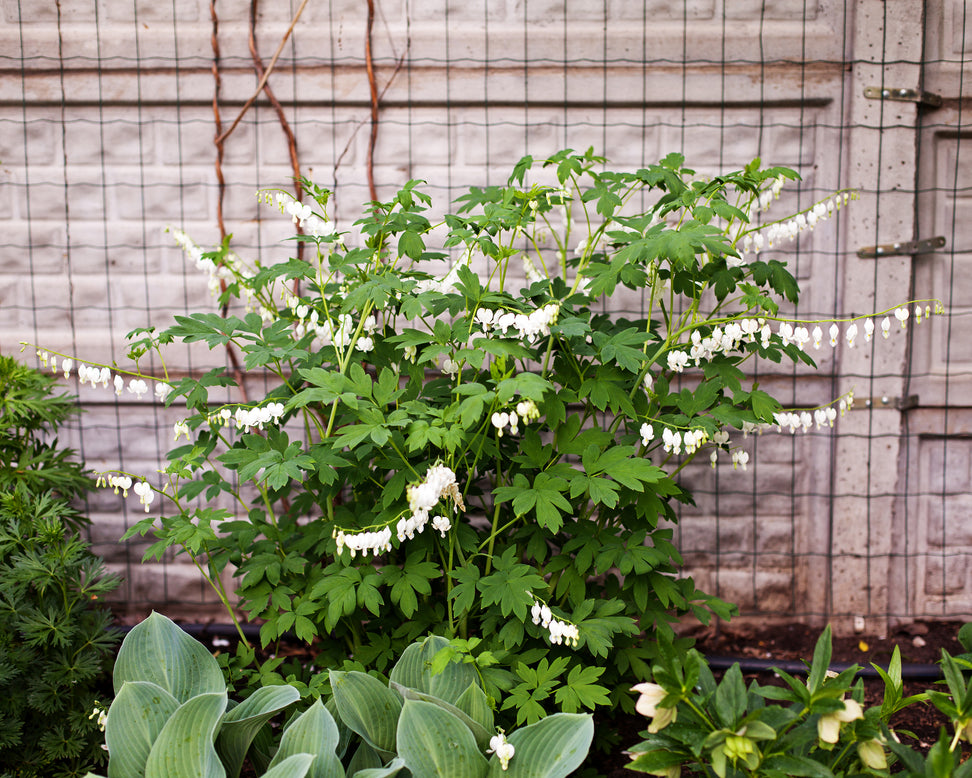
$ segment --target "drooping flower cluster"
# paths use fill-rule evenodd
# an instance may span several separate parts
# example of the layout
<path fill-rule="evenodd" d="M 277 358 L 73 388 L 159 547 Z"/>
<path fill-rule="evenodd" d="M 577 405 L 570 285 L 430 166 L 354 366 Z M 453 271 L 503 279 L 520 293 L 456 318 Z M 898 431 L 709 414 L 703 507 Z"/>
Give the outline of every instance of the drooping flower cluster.
<path fill-rule="evenodd" d="M 271 192 L 256 191 L 257 199 L 269 205 L 274 205 L 281 213 L 285 213 L 291 216 L 294 224 L 298 226 L 303 233 L 314 237 L 324 237 L 334 234 L 336 229 L 333 223 L 322 218 L 314 213 L 311 206 L 303 203 L 287 193 L 277 192 L 271 196 Z"/>
<path fill-rule="evenodd" d="M 685 453 L 690 456 L 708 440 L 708 435 L 703 429 L 688 430 L 683 433 L 666 426 L 662 432 L 663 447 L 665 452 L 680 455 L 684 446 Z"/>
<path fill-rule="evenodd" d="M 799 212 L 789 219 L 774 222 L 761 229 L 749 232 L 743 236 L 742 245 L 736 247 L 741 249 L 741 254 L 745 255 L 751 252 L 757 254 L 764 248 L 771 248 L 785 240 L 791 241 L 805 230 L 813 230 L 817 224 L 828 219 L 850 201 L 858 199 L 857 192 L 842 192 L 824 201 L 819 202 L 807 210 Z M 759 201 L 762 210 L 767 210 L 770 200 L 780 192 L 772 189 L 762 193 Z M 743 260 L 736 260 L 735 264 L 741 264 Z M 777 179 L 772 187 L 776 187 Z"/>
<path fill-rule="evenodd" d="M 115 494 L 121 493 L 124 498 L 128 498 L 128 492 L 131 488 L 139 498 L 139 504 L 145 507 L 145 512 L 149 512 L 152 503 L 155 497 L 155 492 L 147 481 L 138 481 L 133 484 L 133 480 L 130 476 L 118 474 L 102 474 L 96 478 L 96 488 L 104 487 L 112 489 Z"/>
<path fill-rule="evenodd" d="M 690 347 L 687 352 L 677 345 L 666 354 L 668 368 L 675 373 L 683 373 L 691 360 L 698 367 L 718 354 L 729 355 L 740 349 L 742 342 L 755 343 L 758 335 L 762 348 L 768 348 L 774 331 L 764 318 L 746 318 L 728 323 L 723 327 L 715 326 L 709 335 L 704 335 L 698 330 L 693 330 L 690 337 Z M 793 344 L 803 351 L 811 342 L 815 350 L 820 349 L 824 339 L 824 331 L 818 323 L 811 332 L 802 322 L 779 321 L 777 335 L 783 347 Z M 876 327 L 873 318 L 865 318 L 860 328 L 856 321 L 851 321 L 843 332 L 843 337 L 849 348 L 853 348 L 862 329 L 865 342 L 872 341 Z M 914 317 L 917 324 L 934 313 L 944 313 L 944 307 L 937 301 L 935 306 L 915 304 Z M 830 346 L 836 348 L 842 339 L 841 327 L 835 322 L 830 325 L 828 332 Z M 904 329 L 911 314 L 907 307 L 898 307 L 893 314 Z M 891 318 L 885 315 L 880 326 L 883 337 L 888 339 L 892 327 Z M 646 374 L 646 389 L 650 391 L 650 380 Z"/>
<path fill-rule="evenodd" d="M 444 497 L 452 500 L 454 510 L 466 510 L 453 470 L 438 463 L 430 468 L 422 482 L 408 486 L 406 492 L 411 515 L 400 519 L 396 527 L 399 542 L 414 538 L 415 534 L 423 531 L 429 519 L 429 514 Z M 433 528 L 443 535 L 452 527 L 451 522 L 447 516 L 439 515 L 432 520 Z"/>
<path fill-rule="evenodd" d="M 126 391 L 139 399 L 148 392 L 148 385 L 144 378 L 131 378 L 127 383 L 122 375 L 112 373 L 111 369 L 105 366 L 92 366 L 79 361 L 76 370 L 81 387 L 89 383 L 92 388 L 98 388 L 99 384 L 106 389 L 110 386 L 114 389 L 116 395 L 120 396 Z M 36 353 L 41 363 L 54 373 L 58 373 L 58 356 L 39 348 Z M 151 379 L 154 383 L 154 396 L 163 403 L 173 390 L 173 386 L 162 380 Z M 70 357 L 62 357 L 60 364 L 60 371 L 65 379 L 69 379 L 76 361 Z"/>
<path fill-rule="evenodd" d="M 130 476 L 105 474 L 97 477 L 96 482 L 96 488 L 105 487 L 112 488 L 114 493 L 118 494 L 120 489 L 123 497 L 128 497 L 128 491 L 132 486 L 132 480 Z"/>
<path fill-rule="evenodd" d="M 740 468 L 744 471 L 746 471 L 749 460 L 749 454 L 746 450 L 738 449 L 732 452 L 732 466 L 734 470 Z"/>
<path fill-rule="evenodd" d="M 527 282 L 531 284 L 543 280 L 544 276 L 540 273 L 532 259 L 527 254 L 523 254 L 523 262 L 524 274 Z"/>
<path fill-rule="evenodd" d="M 833 744 L 838 743 L 841 724 L 864 718 L 861 705 L 851 698 L 842 700 L 844 705 L 843 709 L 822 716 L 817 720 L 818 738 L 824 743 Z"/>
<path fill-rule="evenodd" d="M 154 501 L 155 495 L 154 491 L 147 481 L 142 481 L 134 484 L 133 490 L 139 497 L 140 504 L 144 506 L 146 514 L 148 513 L 152 502 Z"/>
<path fill-rule="evenodd" d="M 773 179 L 770 187 L 761 192 L 758 201 L 758 207 L 760 211 L 765 212 L 769 211 L 771 205 L 774 200 L 778 199 L 786 180 L 783 176 L 778 176 Z"/>
<path fill-rule="evenodd" d="M 164 231 L 171 232 L 176 242 L 194 264 L 197 270 L 208 275 L 208 288 L 212 296 L 219 296 L 223 283 L 231 283 L 239 278 L 247 279 L 253 275 L 239 257 L 228 251 L 222 259 L 222 264 L 217 264 L 212 258 L 205 256 L 206 252 L 189 237 L 186 233 L 179 229 L 167 226 Z M 254 292 L 245 284 L 241 284 L 240 289 L 245 298 L 246 309 L 250 310 L 253 302 Z"/>
<path fill-rule="evenodd" d="M 309 332 L 314 333 L 320 346 L 332 345 L 338 349 L 345 349 L 351 342 L 356 330 L 356 325 L 350 314 L 344 313 L 338 315 L 335 320 L 322 318 L 318 310 L 300 298 L 284 289 L 283 299 L 295 319 L 294 336 L 299 339 Z M 374 315 L 369 315 L 363 320 L 361 328 L 362 332 L 355 342 L 355 350 L 368 352 L 374 349 L 374 335 L 378 328 L 378 321 Z M 276 318 L 276 314 L 265 309 L 264 318 L 270 320 Z"/>
<path fill-rule="evenodd" d="M 272 402 L 264 406 L 249 408 L 238 407 L 234 416 L 237 429 L 241 430 L 245 433 L 249 433 L 254 428 L 261 430 L 267 425 L 278 422 L 284 413 L 284 407 L 282 403 Z"/>
<path fill-rule="evenodd" d="M 709 335 L 705 336 L 698 330 L 694 330 L 690 337 L 691 346 L 688 352 L 678 349 L 667 352 L 667 365 L 673 372 L 682 373 L 690 361 L 697 367 L 704 361 L 710 360 L 717 354 L 729 355 L 738 350 L 743 342 L 754 343 L 758 334 L 763 348 L 768 347 L 773 331 L 764 319 L 747 318 L 727 323 L 724 327 L 715 326 Z M 650 384 L 646 384 L 646 388 L 650 390 Z"/>
<path fill-rule="evenodd" d="M 574 624 L 555 618 L 547 604 L 535 596 L 531 594 L 534 598 L 534 603 L 531 609 L 531 615 L 533 623 L 548 631 L 549 639 L 552 644 L 564 644 L 570 647 L 577 647 L 579 640 L 579 630 Z"/>
<path fill-rule="evenodd" d="M 540 411 L 533 400 L 527 399 L 517 403 L 515 411 L 508 412 L 504 411 L 494 412 L 491 417 L 491 423 L 498 431 L 498 436 L 502 437 L 508 425 L 510 434 L 515 435 L 519 433 L 519 424 L 521 420 L 528 424 L 540 418 Z"/>
<path fill-rule="evenodd" d="M 82 386 L 89 382 L 93 389 L 100 383 L 103 388 L 107 388 L 112 379 L 110 368 L 104 367 L 91 367 L 83 363 L 78 365 L 77 373 L 79 381 Z M 69 377 L 70 367 L 65 367 L 65 378 Z M 63 360 L 62 365 L 67 362 L 72 360 Z"/>
<path fill-rule="evenodd" d="M 228 408 L 220 408 L 222 409 L 215 410 L 207 415 L 207 421 L 212 427 L 217 428 L 229 424 L 233 418 L 233 412 Z M 177 437 L 181 432 L 177 429 L 176 433 Z"/>
<path fill-rule="evenodd" d="M 238 407 L 235 413 L 228 408 L 222 408 L 209 413 L 206 418 L 208 423 L 214 428 L 218 428 L 234 422 L 237 429 L 246 434 L 250 433 L 253 429 L 264 430 L 267 426 L 279 423 L 285 412 L 284 405 L 279 402 L 271 402 L 263 406 L 255 407 Z M 173 424 L 174 440 L 178 441 L 184 435 L 187 440 L 191 440 L 191 432 L 186 420 L 181 420 Z"/>
<path fill-rule="evenodd" d="M 370 551 L 375 557 L 380 553 L 390 551 L 392 547 L 390 542 L 392 534 L 390 527 L 387 526 L 379 530 L 373 531 L 353 532 L 341 530 L 336 530 L 334 534 L 337 544 L 337 554 L 341 555 L 344 549 L 348 548 L 351 559 L 358 553 L 366 554 Z"/>
<path fill-rule="evenodd" d="M 560 307 L 557 302 L 551 302 L 535 310 L 531 314 L 518 313 L 480 308 L 476 311 L 475 319 L 485 333 L 499 332 L 505 337 L 510 329 L 515 330 L 520 338 L 531 342 L 539 337 L 546 337 L 550 335 L 550 326 L 557 323 Z"/>
<path fill-rule="evenodd" d="M 489 742 L 489 748 L 485 753 L 494 753 L 500 761 L 502 771 L 507 771 L 510 761 L 515 754 L 515 749 L 513 745 L 507 741 L 504 733 L 501 730 L 498 734 L 493 736 Z"/>
<path fill-rule="evenodd" d="M 818 430 L 826 426 L 832 427 L 838 415 L 843 416 L 847 410 L 853 407 L 854 399 L 853 390 L 840 399 L 836 409 L 832 406 L 816 409 L 811 416 L 810 411 L 782 411 L 774 414 L 775 426 L 778 432 L 789 431 L 792 435 L 799 431 L 807 433 L 814 424 Z M 763 427 L 772 425 L 758 425 L 757 429 L 744 430 L 744 434 L 751 430 L 761 432 Z"/>

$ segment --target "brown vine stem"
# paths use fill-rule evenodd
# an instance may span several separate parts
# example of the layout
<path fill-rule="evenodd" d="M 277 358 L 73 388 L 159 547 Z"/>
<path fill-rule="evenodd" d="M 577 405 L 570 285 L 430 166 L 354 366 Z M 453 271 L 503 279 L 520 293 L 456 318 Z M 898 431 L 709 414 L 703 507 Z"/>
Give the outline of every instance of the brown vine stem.
<path fill-rule="evenodd" d="M 391 87 L 396 77 L 402 68 L 406 57 L 410 49 L 410 38 L 406 44 L 406 50 L 399 58 L 393 71 L 388 81 L 378 95 L 375 107 L 375 113 L 377 117 L 377 107 L 390 87 Z M 341 163 L 349 151 L 356 135 L 365 122 L 361 121 L 356 124 L 355 128 L 341 152 L 338 156 L 333 167 L 332 175 L 335 181 L 335 189 L 337 180 L 337 173 Z"/>
<path fill-rule="evenodd" d="M 276 97 L 267 80 L 270 71 L 299 17 L 306 3 L 302 4 L 295 15 L 288 30 L 276 52 L 269 68 L 265 68 L 257 47 L 256 34 L 257 9 L 259 0 L 251 0 L 249 23 L 249 47 L 256 71 L 263 89 L 276 114 L 281 127 L 287 139 L 289 155 L 294 177 L 295 196 L 298 201 L 302 200 L 303 192 L 296 139 L 280 102 Z M 305 244 L 301 240 L 297 244 L 297 259 L 303 260 Z M 296 296 L 299 291 L 299 280 L 294 280 L 293 292 Z M 299 223 L 296 228 L 298 234 L 302 234 Z"/>
<path fill-rule="evenodd" d="M 217 137 L 217 141 L 223 141 L 234 131 L 243 117 L 259 96 L 260 92 L 264 90 L 268 79 L 284 47 L 309 0 L 303 0 L 296 12 L 286 32 L 282 38 L 269 64 L 266 68 L 254 93 L 246 102 L 228 129 Z M 254 3 L 251 7 L 251 37 L 252 35 L 252 25 L 255 14 Z M 251 47 L 251 53 L 255 47 L 255 42 Z"/>
<path fill-rule="evenodd" d="M 216 151 L 215 171 L 218 185 L 217 204 L 217 218 L 221 243 L 227 236 L 223 215 L 223 205 L 225 193 L 225 181 L 222 168 L 224 152 L 221 117 L 219 107 L 221 82 L 220 71 L 220 50 L 218 38 L 218 16 L 216 8 L 216 0 L 210 0 L 210 10 L 212 26 L 211 44 L 213 52 L 212 70 L 214 78 L 213 110 L 216 136 L 214 140 Z M 239 388 L 243 402 L 249 402 L 244 377 L 238 355 L 229 342 L 225 347 L 234 374 L 234 378 Z M 223 318 L 228 314 L 228 306 L 224 304 L 221 311 Z M 225 281 L 220 280 L 221 291 L 226 289 Z"/>
<path fill-rule="evenodd" d="M 226 234 L 223 216 L 223 204 L 225 192 L 225 180 L 223 175 L 222 166 L 224 155 L 223 136 L 221 132 L 222 126 L 219 104 L 221 87 L 220 64 L 221 53 L 218 38 L 218 26 L 219 22 L 216 7 L 216 0 L 210 0 L 210 12 L 212 25 L 211 44 L 213 53 L 212 70 L 214 81 L 214 90 L 212 103 L 216 135 L 214 141 L 216 148 L 216 160 L 215 169 L 218 187 L 217 206 L 217 218 L 221 241 Z"/>
<path fill-rule="evenodd" d="M 365 47 L 365 60 L 370 93 L 371 113 L 371 124 L 367 160 L 367 174 L 370 198 L 373 202 L 377 202 L 377 194 L 374 177 L 373 161 L 378 129 L 378 108 L 379 100 L 372 56 L 372 35 L 375 12 L 374 0 L 367 0 L 368 11 Z"/>

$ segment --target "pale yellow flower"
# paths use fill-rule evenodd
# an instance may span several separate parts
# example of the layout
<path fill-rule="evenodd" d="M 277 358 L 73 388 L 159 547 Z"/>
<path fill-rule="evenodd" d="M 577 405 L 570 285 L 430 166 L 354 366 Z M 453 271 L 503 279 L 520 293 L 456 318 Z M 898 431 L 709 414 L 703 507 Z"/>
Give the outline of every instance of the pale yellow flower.
<path fill-rule="evenodd" d="M 859 703 L 851 699 L 843 700 L 844 708 L 835 712 L 821 716 L 817 724 L 819 739 L 824 742 L 834 744 L 838 741 L 841 724 L 863 718 L 863 711 Z"/>

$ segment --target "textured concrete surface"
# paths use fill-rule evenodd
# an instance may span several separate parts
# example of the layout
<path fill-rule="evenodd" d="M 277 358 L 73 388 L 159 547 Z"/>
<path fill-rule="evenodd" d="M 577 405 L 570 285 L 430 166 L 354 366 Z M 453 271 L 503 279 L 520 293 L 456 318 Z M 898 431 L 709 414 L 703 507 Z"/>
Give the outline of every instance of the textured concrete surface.
<path fill-rule="evenodd" d="M 915 294 L 953 293 L 952 305 L 968 313 L 968 273 L 957 272 L 950 256 L 857 260 L 856 248 L 936 233 L 968 246 L 968 182 L 955 180 L 961 150 L 955 101 L 922 122 L 915 104 L 866 100 L 865 85 L 917 85 L 922 51 L 919 2 L 804 0 L 602 0 L 503 0 L 492 2 L 378 0 L 373 46 L 382 106 L 373 169 L 381 195 L 410 178 L 426 178 L 438 212 L 467 185 L 504 180 L 519 155 L 592 146 L 620 165 L 635 167 L 679 149 L 703 175 L 744 164 L 754 157 L 797 168 L 805 180 L 785 193 L 779 209 L 805 207 L 837 187 L 859 187 L 864 196 L 848 213 L 776 254 L 791 263 L 805 291 L 799 315 L 808 318 L 881 310 Z M 0 82 L 0 347 L 10 353 L 22 339 L 90 359 L 125 364 L 122 336 L 133 327 L 166 324 L 173 313 L 214 307 L 205 285 L 162 229 L 178 224 L 203 245 L 217 241 L 211 4 L 203 0 L 62 0 L 55 4 L 1 0 L 0 44 L 6 75 Z M 755 614 L 785 614 L 848 625 L 860 614 L 879 627 L 899 618 L 970 611 L 969 441 L 949 437 L 963 415 L 930 410 L 910 429 L 894 404 L 850 413 L 832 432 L 750 438 L 748 472 L 692 464 L 683 475 L 697 489 L 697 508 L 684 511 L 676 536 L 699 583 Z M 311 0 L 270 80 L 295 133 L 302 173 L 336 189 L 336 218 L 347 226 L 367 198 L 369 107 L 364 57 L 365 5 L 357 0 Z M 814 406 L 854 387 L 859 397 L 900 397 L 919 390 L 925 407 L 961 406 L 968 403 L 954 376 L 972 368 L 969 340 L 927 329 L 866 348 L 820 351 L 820 375 L 779 368 L 764 376 L 793 407 Z M 261 98 L 224 145 L 225 220 L 241 254 L 286 257 L 287 222 L 255 204 L 254 188 L 288 185 L 292 172 L 284 135 L 272 109 Z M 68 435 L 94 468 L 119 467 L 151 475 L 168 448 L 178 411 L 85 388 L 83 422 Z M 140 566 L 144 542 L 118 546 L 119 534 L 142 514 L 106 492 L 91 501 L 94 546 L 124 576 L 130 609 L 204 607 L 213 600 L 183 560 Z M 217 3 L 222 123 L 226 127 L 256 87 L 247 42 L 248 1 Z M 962 52 L 960 0 L 936 0 L 928 16 L 925 79 L 948 97 L 958 97 Z M 269 61 L 298 3 L 261 3 L 256 35 L 264 62 Z M 172 352 L 170 369 L 198 369 L 225 358 L 198 347 Z M 629 294 L 617 298 L 618 310 L 640 310 L 640 298 Z M 916 169 L 927 193 L 916 196 Z"/>

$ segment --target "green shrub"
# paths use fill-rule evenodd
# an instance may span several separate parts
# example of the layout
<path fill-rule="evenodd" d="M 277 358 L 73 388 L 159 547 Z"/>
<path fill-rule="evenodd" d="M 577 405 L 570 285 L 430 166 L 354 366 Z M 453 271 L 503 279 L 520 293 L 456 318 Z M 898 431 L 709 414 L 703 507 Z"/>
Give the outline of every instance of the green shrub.
<path fill-rule="evenodd" d="M 67 502 L 81 497 L 94 486 L 72 450 L 60 446 L 55 435 L 60 425 L 79 411 L 74 397 L 63 394 L 53 394 L 57 382 L 54 377 L 30 368 L 10 357 L 0 355 L 0 491 L 6 492 L 18 485 L 26 486 L 30 493 L 38 495 L 49 491 Z M 75 530 L 85 522 L 80 515 L 66 511 L 62 518 Z"/>
<path fill-rule="evenodd" d="M 105 694 L 99 684 L 107 678 L 107 667 L 116 638 L 109 633 L 110 614 L 97 601 L 117 585 L 115 577 L 105 574 L 101 560 L 92 553 L 77 531 L 88 521 L 65 500 L 79 497 L 93 484 L 71 452 L 46 439 L 76 410 L 72 397 L 50 395 L 52 379 L 0 356 L 0 775 L 52 778 L 78 776 L 105 761 L 96 707 Z"/>
<path fill-rule="evenodd" d="M 568 712 L 631 705 L 628 683 L 647 676 L 656 648 L 644 635 L 672 635 L 671 622 L 685 615 L 729 617 L 734 607 L 696 589 L 672 540 L 680 503 L 692 502 L 679 473 L 696 455 L 728 470 L 748 466 L 745 436 L 755 429 L 802 430 L 830 425 L 852 398 L 846 395 L 815 408 L 789 408 L 747 377 L 761 360 L 811 365 L 829 326 L 832 347 L 891 333 L 891 312 L 824 322 L 792 319 L 780 308 L 798 302 L 799 285 L 771 247 L 830 218 L 855 195 L 841 192 L 783 218 L 764 215 L 793 171 L 758 163 L 704 181 L 675 154 L 635 171 L 613 171 L 601 157 L 565 150 L 545 160 L 521 159 L 505 185 L 471 189 L 437 225 L 426 216 L 431 198 L 412 180 L 388 201 L 370 203 L 352 229 L 339 233 L 328 216 L 329 193 L 306 181 L 307 202 L 259 193 L 299 223 L 308 259 L 249 265 L 225 244 L 208 253 L 180 232 L 176 237 L 218 295 L 212 310 L 180 316 L 168 330 L 135 332 L 133 357 L 158 348 L 161 365 L 173 341 L 234 350 L 241 370 L 223 367 L 181 379 L 117 374 L 86 361 L 78 370 L 83 379 L 186 405 L 186 414 L 173 431 L 186 442 L 170 451 L 159 482 L 134 473 L 109 474 L 108 483 L 130 486 L 148 510 L 155 495 L 164 506 L 128 531 L 156 536 L 146 556 L 159 558 L 171 548 L 189 554 L 235 617 L 237 606 L 260 626 L 264 647 L 291 631 L 318 651 L 317 669 L 339 668 L 348 656 L 383 673 L 415 638 L 432 632 L 448 638 L 458 658 L 492 661 L 482 669 L 488 695 L 503 698 L 510 724 L 535 722 L 554 707 Z M 930 315 L 932 301 L 913 301 L 893 314 L 902 323 Z M 274 664 L 253 671 L 245 646 L 232 673 L 266 680 Z M 639 311 L 613 315 L 622 288 L 640 299 Z M 237 576 L 236 599 L 221 583 L 230 566 Z M 249 401 L 222 402 L 247 388 L 262 387 Z M 323 672 L 305 680 L 318 692 L 328 684 Z"/>

